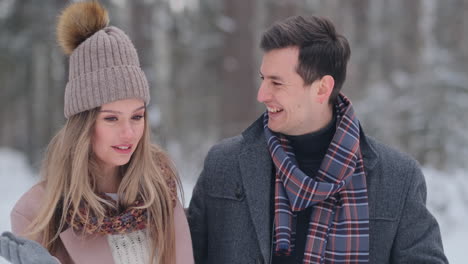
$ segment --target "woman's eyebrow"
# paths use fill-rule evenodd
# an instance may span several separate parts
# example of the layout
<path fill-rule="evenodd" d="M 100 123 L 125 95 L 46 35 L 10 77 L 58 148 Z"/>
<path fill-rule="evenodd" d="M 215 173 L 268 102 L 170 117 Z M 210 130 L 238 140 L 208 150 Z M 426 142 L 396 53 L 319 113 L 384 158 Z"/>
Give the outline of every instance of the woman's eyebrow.
<path fill-rule="evenodd" d="M 114 110 L 101 110 L 98 112 L 107 112 L 111 113 L 122 114 L 122 112 Z M 132 111 L 135 112 L 145 108 L 145 106 L 141 106 L 136 109 Z"/>

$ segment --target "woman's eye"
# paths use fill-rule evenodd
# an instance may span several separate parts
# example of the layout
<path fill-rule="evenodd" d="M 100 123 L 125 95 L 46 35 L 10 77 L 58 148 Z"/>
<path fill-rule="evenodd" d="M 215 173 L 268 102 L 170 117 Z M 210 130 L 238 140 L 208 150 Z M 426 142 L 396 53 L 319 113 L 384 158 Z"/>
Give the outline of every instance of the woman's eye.
<path fill-rule="evenodd" d="M 132 117 L 134 118 L 132 119 L 137 120 L 141 120 L 143 117 L 143 115 L 136 115 Z"/>
<path fill-rule="evenodd" d="M 117 121 L 118 120 L 117 117 L 105 117 L 104 120 L 109 121 Z"/>

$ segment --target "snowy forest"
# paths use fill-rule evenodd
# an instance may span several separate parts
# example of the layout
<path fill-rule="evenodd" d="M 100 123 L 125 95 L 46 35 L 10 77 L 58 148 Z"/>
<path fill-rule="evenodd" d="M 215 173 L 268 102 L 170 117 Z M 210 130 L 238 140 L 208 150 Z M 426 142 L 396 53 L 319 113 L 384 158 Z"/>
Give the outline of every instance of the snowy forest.
<path fill-rule="evenodd" d="M 100 0 L 109 11 L 111 24 L 122 28 L 132 39 L 139 53 L 140 62 L 148 78 L 152 98 L 149 109 L 154 140 L 168 150 L 177 167 L 184 184 L 186 204 L 207 152 L 217 141 L 240 133 L 265 110 L 255 99 L 260 80 L 258 70 L 262 55 L 259 45 L 260 34 L 275 21 L 293 15 L 318 15 L 330 18 L 335 24 L 338 31 L 348 38 L 351 48 L 351 57 L 343 92 L 351 99 L 366 133 L 416 158 L 424 168 L 428 189 L 428 206 L 441 225 L 445 249 L 451 263 L 462 263 L 466 236 L 468 232 L 468 132 L 468 43 L 468 0 L 199 0 Z M 70 1 L 0 0 L 0 149 L 1 211 L 0 232 L 9 229 L 8 214 L 15 201 L 37 179 L 37 173 L 44 150 L 53 135 L 64 124 L 63 99 L 67 75 L 68 60 L 56 44 L 55 33 L 56 16 Z"/>

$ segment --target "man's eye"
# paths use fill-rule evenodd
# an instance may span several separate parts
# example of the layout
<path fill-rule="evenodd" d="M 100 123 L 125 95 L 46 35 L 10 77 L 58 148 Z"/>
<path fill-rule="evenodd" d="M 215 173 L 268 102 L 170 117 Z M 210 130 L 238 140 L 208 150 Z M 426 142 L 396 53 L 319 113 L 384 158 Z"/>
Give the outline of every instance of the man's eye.
<path fill-rule="evenodd" d="M 273 82 L 272 81 L 273 85 L 278 86 L 282 85 L 282 83 L 277 82 Z"/>
<path fill-rule="evenodd" d="M 117 117 L 105 117 L 104 120 L 109 121 L 117 121 L 118 120 Z"/>

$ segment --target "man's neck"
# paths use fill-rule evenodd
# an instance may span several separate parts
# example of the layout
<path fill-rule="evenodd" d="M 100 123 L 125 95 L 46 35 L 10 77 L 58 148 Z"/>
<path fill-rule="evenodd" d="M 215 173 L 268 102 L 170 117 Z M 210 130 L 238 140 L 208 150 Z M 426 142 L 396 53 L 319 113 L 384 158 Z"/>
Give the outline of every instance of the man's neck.
<path fill-rule="evenodd" d="M 324 127 L 317 131 L 306 134 L 295 136 L 285 136 L 290 142 L 291 147 L 293 148 L 294 152 L 299 159 L 322 159 L 325 154 L 332 139 L 335 133 L 336 129 L 336 120 L 334 116 Z"/>

